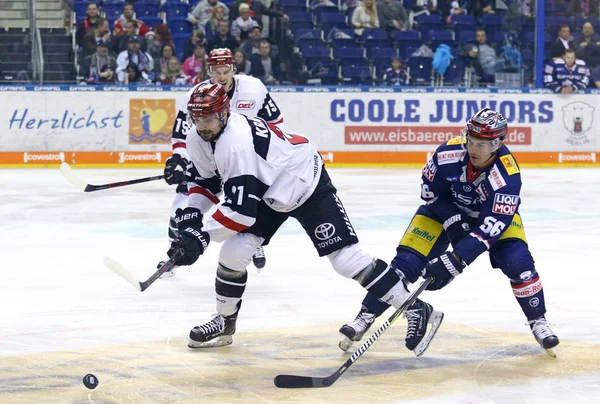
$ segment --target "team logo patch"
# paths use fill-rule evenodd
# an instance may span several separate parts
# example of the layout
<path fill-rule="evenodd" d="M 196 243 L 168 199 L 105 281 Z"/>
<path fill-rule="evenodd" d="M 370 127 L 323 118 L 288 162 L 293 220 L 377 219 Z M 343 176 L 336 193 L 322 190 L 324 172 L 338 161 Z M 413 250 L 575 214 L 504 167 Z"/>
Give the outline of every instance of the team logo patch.
<path fill-rule="evenodd" d="M 241 100 L 243 101 L 238 101 L 236 105 L 236 109 L 241 110 L 246 110 L 254 108 L 255 102 L 253 101 Z"/>
<path fill-rule="evenodd" d="M 506 170 L 509 176 L 520 172 L 519 168 L 514 159 L 511 155 L 506 155 L 501 157 L 500 158 L 500 159 Z"/>
<path fill-rule="evenodd" d="M 431 158 L 423 169 L 422 173 L 425 178 L 432 182 L 434 179 L 437 169 L 437 167 L 434 162 Z"/>
<path fill-rule="evenodd" d="M 594 107 L 586 103 L 580 101 L 576 101 L 568 104 L 562 108 L 563 114 L 563 123 L 565 128 L 570 134 L 567 142 L 573 145 L 580 146 L 591 142 L 591 140 L 588 134 L 593 128 L 594 116 Z"/>
<path fill-rule="evenodd" d="M 319 225 L 318 225 L 314 232 L 316 238 L 323 241 L 328 239 L 332 237 L 335 233 L 336 230 L 334 225 L 330 223 L 323 223 Z"/>
<path fill-rule="evenodd" d="M 476 188 L 476 191 L 482 201 L 486 201 L 487 199 L 487 192 L 483 183 Z"/>
<path fill-rule="evenodd" d="M 494 197 L 494 202 L 492 211 L 494 213 L 512 216 L 515 214 L 519 201 L 519 196 L 513 195 L 509 195 L 500 193 L 496 193 Z"/>

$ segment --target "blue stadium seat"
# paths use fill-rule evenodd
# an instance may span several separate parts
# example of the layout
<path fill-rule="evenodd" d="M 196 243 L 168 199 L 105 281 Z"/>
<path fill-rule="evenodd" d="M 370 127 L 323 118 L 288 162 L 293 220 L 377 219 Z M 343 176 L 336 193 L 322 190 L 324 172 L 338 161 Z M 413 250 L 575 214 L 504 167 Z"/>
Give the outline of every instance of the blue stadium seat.
<path fill-rule="evenodd" d="M 375 47 L 366 47 L 366 54 L 368 59 L 373 61 L 381 58 L 389 60 L 393 57 L 399 57 L 398 49 L 391 47 L 379 47 L 373 46 Z"/>
<path fill-rule="evenodd" d="M 429 42 L 431 39 L 431 31 L 443 30 L 444 26 L 441 19 L 441 16 L 436 14 L 428 15 L 423 14 L 416 17 L 415 20 L 418 24 L 418 29 L 421 33 L 421 37 L 424 42 Z"/>
<path fill-rule="evenodd" d="M 325 47 L 310 47 L 302 51 L 303 60 L 304 58 L 308 70 L 312 70 L 318 62 L 324 60 L 331 59 L 330 54 L 330 50 Z"/>
<path fill-rule="evenodd" d="M 118 19 L 122 13 L 123 9 L 124 3 L 110 3 L 106 4 L 106 2 L 103 6 L 103 9 L 105 14 L 105 18 L 110 19 Z"/>
<path fill-rule="evenodd" d="M 173 39 L 173 43 L 175 47 L 175 49 L 178 53 L 181 52 L 182 54 L 186 43 L 190 37 L 191 36 L 187 33 L 174 33 L 173 35 L 172 33 Z"/>
<path fill-rule="evenodd" d="M 343 47 L 341 48 L 333 48 L 333 59 L 340 61 L 341 66 L 367 66 L 368 62 L 365 56 L 365 52 L 363 48 L 357 47 Z"/>
<path fill-rule="evenodd" d="M 476 39 L 475 32 L 470 30 L 468 31 L 463 31 L 461 32 L 459 37 L 458 44 L 463 45 L 468 44 L 472 44 L 476 43 Z"/>
<path fill-rule="evenodd" d="M 400 57 L 404 60 L 408 59 L 411 54 L 422 45 L 422 41 L 420 37 L 420 33 L 415 31 L 396 31 L 394 34 L 394 41 L 399 49 Z"/>
<path fill-rule="evenodd" d="M 186 33 L 191 35 L 192 31 L 192 24 L 187 21 L 185 17 L 179 17 L 175 18 L 171 18 L 167 19 L 167 24 L 172 34 L 179 33 Z"/>
<path fill-rule="evenodd" d="M 137 2 L 134 4 L 134 8 L 136 15 L 136 17 L 142 20 L 147 16 L 157 16 L 160 10 L 160 5 L 159 3 L 143 1 L 144 2 Z"/>
<path fill-rule="evenodd" d="M 152 28 L 158 24 L 160 24 L 164 22 L 162 18 L 160 17 L 145 17 L 143 21 L 149 28 Z"/>
<path fill-rule="evenodd" d="M 494 14 L 495 15 L 485 15 L 481 17 L 480 23 L 485 27 L 492 25 L 495 26 L 500 26 L 502 23 L 502 19 L 503 18 L 498 15 Z"/>
<path fill-rule="evenodd" d="M 548 26 L 552 26 L 569 25 L 569 17 L 565 16 L 556 16 L 548 15 L 546 16 L 545 17 L 545 25 Z"/>
<path fill-rule="evenodd" d="M 382 59 L 378 59 L 374 61 L 374 70 L 375 76 L 378 80 L 382 81 L 386 70 L 390 67 L 391 67 L 391 62 L 390 60 Z"/>
<path fill-rule="evenodd" d="M 411 57 L 408 62 L 409 71 L 413 84 L 418 85 L 431 85 L 432 69 L 432 62 L 433 58 L 427 57 Z"/>
<path fill-rule="evenodd" d="M 372 74 L 369 68 L 365 66 L 342 66 L 342 75 L 344 84 L 351 85 L 373 85 Z"/>
<path fill-rule="evenodd" d="M 324 31 L 326 35 L 334 28 L 347 28 L 345 16 L 340 12 L 336 13 L 326 13 L 321 15 L 320 20 L 317 20 L 320 25 L 322 25 Z"/>
<path fill-rule="evenodd" d="M 466 64 L 463 59 L 455 58 L 450 65 L 446 71 L 444 78 L 444 84 L 450 84 L 454 86 L 459 86 L 463 83 L 464 79 Z"/>
<path fill-rule="evenodd" d="M 365 46 L 374 47 L 385 47 L 390 45 L 390 41 L 388 33 L 383 29 L 371 29 L 369 30 L 365 30 L 360 40 L 365 42 Z"/>
<path fill-rule="evenodd" d="M 322 85 L 339 85 L 339 67 L 335 62 L 330 59 L 320 59 L 316 64 L 310 72 L 310 76 L 320 78 Z"/>
<path fill-rule="evenodd" d="M 331 6 L 324 5 L 314 8 L 314 13 L 318 22 L 320 20 L 324 14 L 336 14 L 341 13 L 339 9 L 335 6 Z"/>
<path fill-rule="evenodd" d="M 595 34 L 597 36 L 600 31 L 600 19 L 596 18 L 575 17 L 573 21 L 572 31 L 580 32 L 583 25 L 587 22 L 591 23 L 594 28 Z"/>
<path fill-rule="evenodd" d="M 321 30 L 312 28 L 314 29 L 299 29 L 294 32 L 294 38 L 297 40 L 305 38 L 317 39 L 321 39 L 323 38 L 323 34 Z"/>
<path fill-rule="evenodd" d="M 313 29 L 314 27 L 313 18 L 311 13 L 306 11 L 302 12 L 295 11 L 297 12 L 289 12 L 288 15 L 290 19 L 289 22 L 291 29 L 296 37 L 296 31 L 302 29 Z"/>
<path fill-rule="evenodd" d="M 73 6 L 73 10 L 75 13 L 77 17 L 81 16 L 85 17 L 87 9 L 89 2 L 85 1 L 87 2 L 79 2 L 74 4 Z"/>
<path fill-rule="evenodd" d="M 451 24 L 455 25 L 456 24 L 469 25 L 474 26 L 476 25 L 476 21 L 474 16 L 470 14 L 456 14 L 451 16 Z"/>
<path fill-rule="evenodd" d="M 295 11 L 307 11 L 307 7 L 306 0 L 280 0 L 279 3 L 280 6 L 285 13 L 287 13 Z"/>
<path fill-rule="evenodd" d="M 166 14 L 168 21 L 176 17 L 186 17 L 190 7 L 187 3 L 179 2 L 168 2 L 162 5 L 162 9 Z"/>

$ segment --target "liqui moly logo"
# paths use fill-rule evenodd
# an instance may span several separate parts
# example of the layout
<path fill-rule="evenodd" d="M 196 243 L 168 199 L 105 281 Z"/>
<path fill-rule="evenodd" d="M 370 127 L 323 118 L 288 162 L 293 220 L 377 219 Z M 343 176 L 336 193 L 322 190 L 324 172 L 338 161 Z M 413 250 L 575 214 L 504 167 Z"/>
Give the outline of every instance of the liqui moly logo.
<path fill-rule="evenodd" d="M 492 212 L 499 214 L 507 215 L 511 216 L 515 214 L 519 201 L 519 196 L 514 195 L 510 195 L 499 193 L 497 193 L 494 198 L 494 202 Z"/>

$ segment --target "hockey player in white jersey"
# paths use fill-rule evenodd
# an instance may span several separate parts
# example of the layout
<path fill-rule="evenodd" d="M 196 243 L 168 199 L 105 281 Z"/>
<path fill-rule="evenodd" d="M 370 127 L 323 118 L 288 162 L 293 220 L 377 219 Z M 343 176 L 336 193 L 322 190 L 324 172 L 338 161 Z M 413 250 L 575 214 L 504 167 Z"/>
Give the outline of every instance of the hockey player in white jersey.
<path fill-rule="evenodd" d="M 288 218 L 292 217 L 298 220 L 312 241 L 320 256 L 326 256 L 335 270 L 341 275 L 356 280 L 370 292 L 397 308 L 408 298 L 409 293 L 399 275 L 380 259 L 374 259 L 362 250 L 355 232 L 318 153 L 314 144 L 307 138 L 297 134 L 284 132 L 260 117 L 249 117 L 230 111 L 230 103 L 223 85 L 207 83 L 195 88 L 188 105 L 188 116 L 191 123 L 187 135 L 187 149 L 191 162 L 185 175 L 189 191 L 188 206 L 176 217 L 179 235 L 172 243 L 167 255 L 172 257 L 178 249 L 184 249 L 184 254 L 176 263 L 180 265 L 192 265 L 204 252 L 212 241 L 222 242 L 215 281 L 217 312 L 209 322 L 191 329 L 188 347 L 198 348 L 231 344 L 248 276 L 246 269 L 257 246 L 266 244 Z M 208 219 L 203 216 L 217 203 L 222 192 L 224 197 L 217 210 Z"/>
<path fill-rule="evenodd" d="M 177 100 L 178 114 L 172 130 L 172 140 L 173 154 L 166 162 L 164 172 L 165 181 L 171 185 L 177 184 L 176 196 L 172 204 L 168 234 L 170 242 L 176 237 L 177 233 L 175 220 L 176 212 L 187 204 L 187 187 L 184 181 L 184 173 L 189 157 L 186 148 L 186 132 L 188 128 L 187 117 L 187 105 L 190 97 L 195 89 L 207 83 L 219 83 L 226 89 L 231 102 L 231 110 L 244 115 L 260 117 L 283 130 L 283 117 L 278 107 L 271 97 L 267 89 L 259 79 L 244 75 L 236 75 L 235 60 L 230 50 L 225 48 L 211 50 L 207 62 L 210 79 L 200 83 L 182 97 Z M 266 259 L 262 246 L 258 246 L 253 258 L 253 263 L 259 271 L 266 265 Z M 164 274 L 172 276 L 175 274 L 175 269 Z M 162 266 L 163 261 L 158 266 Z"/>

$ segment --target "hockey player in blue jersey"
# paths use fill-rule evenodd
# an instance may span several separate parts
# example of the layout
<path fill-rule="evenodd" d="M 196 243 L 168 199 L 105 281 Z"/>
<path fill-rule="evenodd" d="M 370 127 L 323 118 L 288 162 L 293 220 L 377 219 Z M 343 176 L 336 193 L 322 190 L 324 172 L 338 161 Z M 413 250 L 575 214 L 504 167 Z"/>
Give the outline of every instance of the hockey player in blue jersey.
<path fill-rule="evenodd" d="M 564 94 L 574 93 L 585 90 L 589 84 L 590 72 L 584 60 L 576 59 L 574 49 L 567 49 L 561 58 L 552 61 L 545 66 L 544 71 L 544 86 L 550 89 L 554 92 Z"/>
<path fill-rule="evenodd" d="M 519 165 L 503 142 L 508 130 L 504 115 L 485 107 L 470 119 L 460 138 L 455 138 L 440 146 L 423 169 L 421 195 L 425 203 L 419 207 L 400 242 L 391 265 L 407 282 L 416 282 L 420 276 L 435 278 L 428 288 L 435 291 L 446 286 L 480 255 L 488 250 L 492 266 L 501 270 L 509 279 L 515 297 L 527 319 L 535 339 L 551 356 L 555 356 L 553 348 L 560 343 L 545 318 L 546 310 L 543 289 L 530 252 L 519 212 L 521 181 Z M 389 306 L 368 293 L 363 302 L 361 310 L 354 321 L 341 327 L 340 349 L 347 350 L 356 341 L 360 340 L 377 316 L 381 315 Z M 419 344 L 423 353 L 434 335 L 426 335 L 427 325 L 435 314 L 429 304 L 417 300 L 405 313 L 408 321 L 406 347 L 411 350 Z M 451 243 L 453 252 L 446 250 Z"/>

